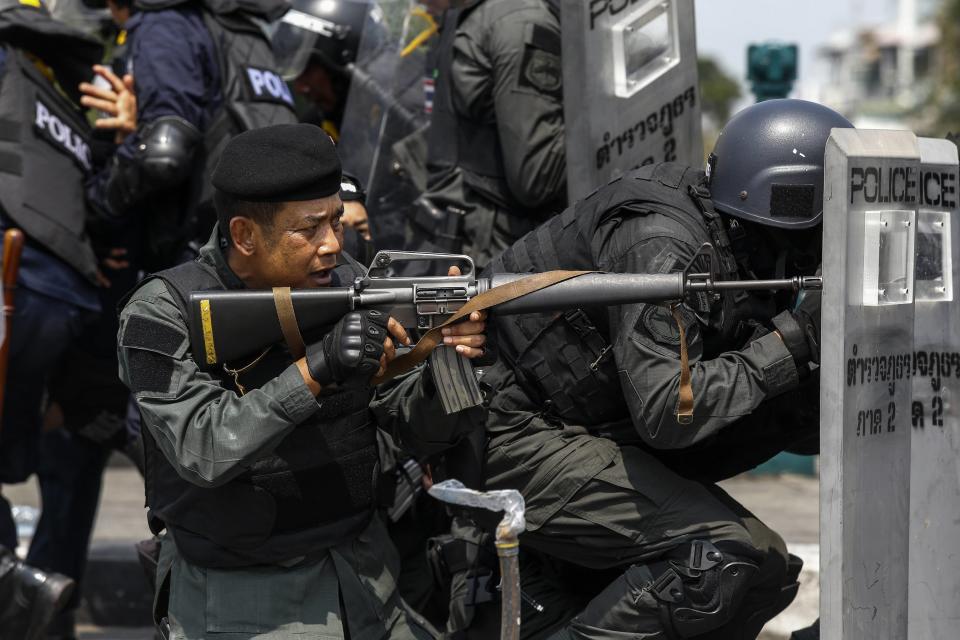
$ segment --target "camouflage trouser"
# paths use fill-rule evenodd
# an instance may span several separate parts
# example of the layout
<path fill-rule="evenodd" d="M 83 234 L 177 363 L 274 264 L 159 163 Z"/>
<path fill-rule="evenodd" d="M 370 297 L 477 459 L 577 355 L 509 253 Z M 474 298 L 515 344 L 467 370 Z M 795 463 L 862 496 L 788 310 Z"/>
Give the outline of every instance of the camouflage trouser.
<path fill-rule="evenodd" d="M 640 567 L 655 579 L 666 564 L 665 559 L 676 560 L 688 544 L 698 540 L 717 544 L 732 553 L 751 558 L 760 567 L 736 602 L 750 604 L 752 591 L 762 591 L 764 603 L 792 582 L 785 545 L 781 538 L 716 486 L 698 483 L 681 477 L 663 466 L 650 452 L 634 446 L 621 446 L 609 440 L 591 435 L 581 428 L 549 424 L 536 414 L 510 417 L 514 427 L 492 428 L 486 468 L 487 489 L 518 488 L 524 495 L 527 511 L 527 531 L 521 537 L 521 546 L 580 567 L 620 575 L 607 589 L 623 588 L 623 602 L 629 601 L 630 567 Z M 631 621 L 635 633 L 647 630 L 638 627 L 649 623 L 650 638 L 673 637 L 660 635 L 655 602 L 649 616 Z M 607 593 L 606 611 L 614 611 L 621 605 Z M 573 634 L 577 637 L 614 637 L 594 628 L 595 635 Z"/>
<path fill-rule="evenodd" d="M 158 587 L 169 575 L 169 604 L 166 612 L 155 610 L 155 619 L 165 615 L 170 619 L 170 640 L 197 640 L 208 638 L 219 640 L 323 640 L 348 637 L 352 640 L 406 639 L 415 640 L 433 640 L 439 636 L 432 627 L 402 601 L 396 590 L 399 561 L 381 522 L 375 518 L 368 529 L 351 541 L 335 547 L 320 561 L 287 568 L 276 566 L 224 570 L 206 569 L 189 564 L 177 552 L 169 537 L 162 542 L 158 576 Z"/>

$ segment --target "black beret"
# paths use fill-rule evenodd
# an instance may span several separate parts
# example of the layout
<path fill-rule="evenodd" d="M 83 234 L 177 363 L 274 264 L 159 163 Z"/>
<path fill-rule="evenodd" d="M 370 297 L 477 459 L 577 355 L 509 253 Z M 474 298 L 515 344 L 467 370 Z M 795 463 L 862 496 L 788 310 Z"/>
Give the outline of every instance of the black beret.
<path fill-rule="evenodd" d="M 212 176 L 212 183 L 215 188 L 236 199 L 257 202 L 288 202 L 318 199 L 339 193 L 341 182 L 341 166 L 335 147 L 328 134 L 318 126 L 307 124 L 283 124 L 254 129 L 237 135 L 226 145 Z"/>

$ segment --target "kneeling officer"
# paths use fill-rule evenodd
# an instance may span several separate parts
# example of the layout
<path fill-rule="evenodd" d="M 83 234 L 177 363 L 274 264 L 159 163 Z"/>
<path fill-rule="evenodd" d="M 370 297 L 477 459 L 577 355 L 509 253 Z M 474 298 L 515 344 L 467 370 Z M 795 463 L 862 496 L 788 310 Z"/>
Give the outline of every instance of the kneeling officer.
<path fill-rule="evenodd" d="M 364 270 L 341 250 L 340 163 L 330 138 L 318 127 L 302 124 L 267 127 L 243 133 L 229 143 L 212 178 L 219 224 L 197 260 L 160 273 L 142 283 L 122 310 L 118 345 L 121 377 L 134 393 L 143 416 L 148 514 L 152 531 L 168 530 L 159 561 L 156 621 L 176 639 L 204 638 L 212 631 L 233 638 L 262 637 L 430 637 L 433 633 L 405 607 L 394 589 L 399 563 L 382 524 L 374 514 L 378 451 L 371 407 L 377 409 L 405 445 L 416 446 L 411 424 L 428 425 L 432 433 L 419 435 L 432 446 L 456 433 L 439 408 L 429 375 L 413 374 L 396 382 L 372 404 L 371 378 L 395 356 L 395 343 L 410 341 L 398 323 L 375 311 L 350 313 L 321 336 L 305 335 L 306 355 L 298 359 L 282 346 L 272 347 L 250 362 L 235 363 L 211 374 L 200 370 L 189 353 L 186 304 L 190 291 L 282 287 L 318 287 L 350 282 Z M 474 358 L 482 353 L 484 316 L 479 313 L 452 329 L 451 341 L 460 353 Z"/>

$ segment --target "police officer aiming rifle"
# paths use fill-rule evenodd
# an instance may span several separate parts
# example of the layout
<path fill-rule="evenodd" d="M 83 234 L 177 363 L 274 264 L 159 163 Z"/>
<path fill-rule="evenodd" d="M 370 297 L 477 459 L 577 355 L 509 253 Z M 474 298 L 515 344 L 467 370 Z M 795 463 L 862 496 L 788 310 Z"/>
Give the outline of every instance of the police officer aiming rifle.
<path fill-rule="evenodd" d="M 276 345 L 251 358 L 204 373 L 193 360 L 188 340 L 187 303 L 191 291 L 276 287 L 324 288 L 362 275 L 356 261 L 341 252 L 340 164 L 330 138 L 317 126 L 302 124 L 267 127 L 239 135 L 227 145 L 213 177 L 219 223 L 199 259 L 155 275 L 135 291 L 122 312 L 118 347 L 123 381 L 132 389 L 143 417 L 149 521 L 154 533 L 166 529 L 159 565 L 160 607 L 154 618 L 179 638 L 203 638 L 210 629 L 241 634 L 268 633 L 295 639 L 301 633 L 358 637 L 431 637 L 430 627 L 404 606 L 395 590 L 399 561 L 375 509 L 378 450 L 374 418 L 406 447 L 431 452 L 456 440 L 464 428 L 456 418 L 443 418 L 430 377 L 416 370 L 373 399 L 372 377 L 395 357 L 396 345 L 409 342 L 406 333 L 395 320 L 375 311 L 353 311 L 332 325 L 302 335 L 303 344 Z M 484 314 L 476 312 L 443 338 L 465 357 L 478 357 L 484 348 Z"/>

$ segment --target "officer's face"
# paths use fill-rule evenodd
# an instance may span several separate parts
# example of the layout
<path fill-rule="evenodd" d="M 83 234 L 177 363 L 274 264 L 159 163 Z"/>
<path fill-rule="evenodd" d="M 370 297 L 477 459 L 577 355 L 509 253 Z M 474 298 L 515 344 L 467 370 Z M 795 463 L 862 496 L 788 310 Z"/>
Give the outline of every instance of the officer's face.
<path fill-rule="evenodd" d="M 262 226 L 251 220 L 247 247 L 237 246 L 245 255 L 249 274 L 244 279 L 248 285 L 257 288 L 284 286 L 299 288 L 315 288 L 329 285 L 343 242 L 343 227 L 341 221 L 343 206 L 338 194 L 322 199 L 286 203 L 274 217 L 272 225 Z"/>
<path fill-rule="evenodd" d="M 312 102 L 328 115 L 336 110 L 338 98 L 333 80 L 327 70 L 320 64 L 311 62 L 299 76 L 294 80 L 293 85 L 295 91 Z"/>

